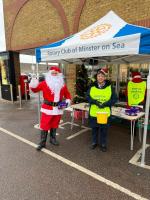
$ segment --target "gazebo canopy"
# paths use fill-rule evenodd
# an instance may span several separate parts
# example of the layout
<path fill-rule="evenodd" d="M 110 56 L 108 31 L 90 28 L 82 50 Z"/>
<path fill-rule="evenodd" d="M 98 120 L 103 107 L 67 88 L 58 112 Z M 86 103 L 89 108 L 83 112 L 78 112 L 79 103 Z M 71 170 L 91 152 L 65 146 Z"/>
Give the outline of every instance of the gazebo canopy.
<path fill-rule="evenodd" d="M 150 61 L 150 29 L 148 28 L 133 25 L 127 23 L 119 17 L 112 11 L 110 11 L 102 18 L 96 22 L 85 29 L 77 33 L 57 42 L 40 47 L 36 49 L 36 58 L 37 62 L 51 61 L 56 62 L 81 63 L 91 58 L 96 60 L 100 63 L 138 63 Z"/>

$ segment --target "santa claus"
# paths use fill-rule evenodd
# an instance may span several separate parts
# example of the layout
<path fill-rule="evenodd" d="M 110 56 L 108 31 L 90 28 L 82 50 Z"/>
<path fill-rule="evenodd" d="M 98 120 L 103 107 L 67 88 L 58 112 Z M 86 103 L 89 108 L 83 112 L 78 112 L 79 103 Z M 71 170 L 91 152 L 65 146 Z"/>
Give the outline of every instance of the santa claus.
<path fill-rule="evenodd" d="M 63 113 L 63 108 L 62 110 L 61 103 L 62 103 L 64 98 L 66 99 L 65 102 L 66 105 L 69 106 L 71 101 L 71 96 L 64 82 L 63 76 L 60 70 L 57 66 L 52 66 L 49 71 L 46 75 L 45 80 L 39 83 L 39 81 L 35 78 L 31 80 L 30 85 L 29 85 L 32 92 L 38 92 L 42 91 L 43 93 L 43 98 L 44 100 L 41 107 L 41 117 L 40 124 L 41 134 L 41 138 L 40 142 L 37 147 L 37 150 L 40 150 L 46 146 L 46 142 L 49 129 L 50 131 L 50 143 L 54 145 L 59 145 L 58 141 L 56 139 L 56 130 L 58 127 L 61 117 Z"/>

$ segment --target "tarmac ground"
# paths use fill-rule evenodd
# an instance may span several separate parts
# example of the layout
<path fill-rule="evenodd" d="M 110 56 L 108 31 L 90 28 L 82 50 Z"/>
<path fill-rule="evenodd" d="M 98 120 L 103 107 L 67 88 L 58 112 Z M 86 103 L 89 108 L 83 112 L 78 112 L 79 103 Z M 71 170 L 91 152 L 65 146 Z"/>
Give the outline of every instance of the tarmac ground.
<path fill-rule="evenodd" d="M 126 122 L 112 124 L 109 129 L 108 144 L 108 151 L 104 153 L 100 151 L 99 147 L 93 150 L 89 148 L 91 141 L 91 130 L 89 129 L 87 120 L 83 126 L 80 121 L 75 121 L 75 125 L 71 131 L 70 125 L 71 119 L 70 114 L 67 110 L 64 114 L 60 126 L 57 130 L 57 137 L 60 143 L 58 147 L 52 145 L 47 141 L 46 149 L 38 153 L 35 149 L 40 137 L 38 129 L 33 126 L 38 123 L 37 100 L 36 96 L 32 96 L 30 101 L 23 100 L 22 109 L 19 109 L 19 102 L 12 103 L 0 99 L 0 158 L 1 162 L 0 167 L 0 200 L 65 200 L 69 199 L 74 200 L 122 200 L 139 199 L 143 200 L 150 199 L 150 170 L 133 165 L 129 161 L 142 146 L 136 135 L 134 142 L 134 150 L 130 151 L 130 131 L 129 124 Z M 150 148 L 146 149 L 146 163 L 150 166 Z M 148 134 L 147 143 L 150 144 L 150 134 Z"/>

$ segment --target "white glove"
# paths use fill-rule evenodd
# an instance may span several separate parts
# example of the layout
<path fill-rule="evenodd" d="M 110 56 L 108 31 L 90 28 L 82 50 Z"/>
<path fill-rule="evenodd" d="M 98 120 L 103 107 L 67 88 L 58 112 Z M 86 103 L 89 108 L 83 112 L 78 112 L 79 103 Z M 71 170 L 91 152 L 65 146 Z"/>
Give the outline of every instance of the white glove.
<path fill-rule="evenodd" d="M 68 102 L 68 108 L 71 104 L 71 100 L 69 99 L 64 100 L 66 101 L 67 104 Z"/>
<path fill-rule="evenodd" d="M 29 84 L 29 87 L 32 88 L 36 88 L 38 86 L 39 82 L 36 78 L 32 78 Z"/>

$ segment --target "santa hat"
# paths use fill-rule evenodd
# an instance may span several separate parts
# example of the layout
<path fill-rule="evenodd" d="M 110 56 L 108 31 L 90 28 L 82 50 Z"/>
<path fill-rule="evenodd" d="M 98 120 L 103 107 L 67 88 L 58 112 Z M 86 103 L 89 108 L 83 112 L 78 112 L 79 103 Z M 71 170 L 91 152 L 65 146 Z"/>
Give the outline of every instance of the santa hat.
<path fill-rule="evenodd" d="M 132 75 L 132 79 L 139 78 L 137 79 L 141 79 L 141 74 L 138 72 L 132 72 L 131 77 Z"/>
<path fill-rule="evenodd" d="M 59 73 L 61 73 L 61 71 L 59 67 L 55 66 L 51 66 L 50 69 L 50 71 L 55 71 Z"/>
<path fill-rule="evenodd" d="M 108 69 L 109 68 L 105 67 L 100 69 L 97 71 L 97 74 L 100 74 L 101 73 L 106 76 L 108 75 Z"/>

